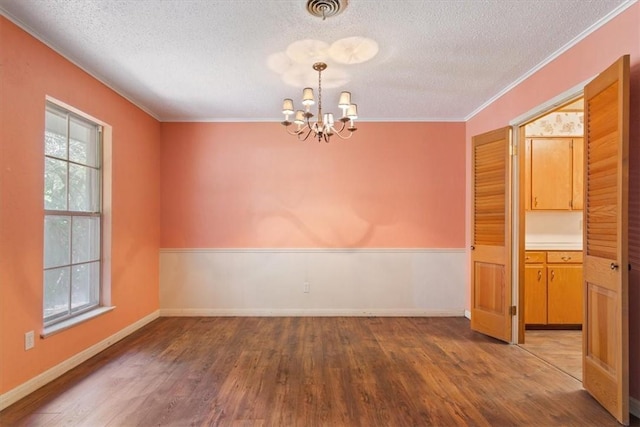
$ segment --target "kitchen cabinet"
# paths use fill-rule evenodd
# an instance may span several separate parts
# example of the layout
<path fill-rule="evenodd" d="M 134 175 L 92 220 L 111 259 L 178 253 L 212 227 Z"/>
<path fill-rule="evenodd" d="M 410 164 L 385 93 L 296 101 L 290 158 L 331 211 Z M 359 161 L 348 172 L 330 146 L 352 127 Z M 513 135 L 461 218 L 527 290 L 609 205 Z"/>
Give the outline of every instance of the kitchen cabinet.
<path fill-rule="evenodd" d="M 527 251 L 525 257 L 525 324 L 530 325 L 582 325 L 582 303 L 583 299 L 582 286 L 582 251 Z"/>
<path fill-rule="evenodd" d="M 583 174 L 583 138 L 571 138 L 563 137 L 541 138 L 527 138 L 525 144 L 525 210 L 581 210 L 583 206 L 582 198 Z"/>
<path fill-rule="evenodd" d="M 546 269 L 543 263 L 541 264 L 525 264 L 525 324 L 547 324 L 547 284 Z"/>

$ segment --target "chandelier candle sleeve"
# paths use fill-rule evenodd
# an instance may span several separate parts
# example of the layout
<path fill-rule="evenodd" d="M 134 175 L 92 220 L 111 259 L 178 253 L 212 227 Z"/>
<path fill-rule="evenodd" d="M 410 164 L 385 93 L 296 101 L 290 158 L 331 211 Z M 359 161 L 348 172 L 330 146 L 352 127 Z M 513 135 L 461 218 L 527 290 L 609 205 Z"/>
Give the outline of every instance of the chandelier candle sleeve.
<path fill-rule="evenodd" d="M 349 107 L 351 104 L 351 93 L 346 91 L 343 91 L 340 96 L 339 104 L 339 108 L 342 109 L 343 113 L 343 117 L 346 116 L 346 112 Z"/>
<path fill-rule="evenodd" d="M 355 104 L 351 104 L 347 109 L 346 116 L 352 121 L 358 118 L 357 111 L 357 105 Z"/>
<path fill-rule="evenodd" d="M 323 113 L 322 108 L 322 73 L 327 67 L 326 63 L 319 62 L 314 64 L 312 68 L 318 72 L 318 97 L 317 118 L 314 123 L 310 120 L 315 116 L 311 111 L 311 107 L 315 104 L 313 89 L 309 87 L 303 89 L 302 104 L 305 110 L 295 110 L 293 100 L 289 98 L 284 99 L 283 103 L 282 112 L 285 116 L 285 120 L 281 124 L 287 127 L 287 132 L 292 135 L 296 135 L 299 140 L 304 141 L 308 139 L 311 135 L 319 141 L 329 142 L 331 136 L 336 135 L 342 139 L 349 139 L 357 129 L 353 121 L 358 118 L 357 107 L 351 100 L 351 93 L 347 91 L 341 92 L 338 104 L 339 109 L 342 110 L 342 115 L 338 122 L 339 130 L 336 126 L 336 122 L 333 113 Z M 293 132 L 288 129 L 291 124 L 297 125 Z M 294 114 L 294 110 L 295 112 L 293 123 L 289 120 L 290 115 Z M 349 124 L 347 128 L 347 121 Z"/>
<path fill-rule="evenodd" d="M 311 88 L 305 88 L 303 91 L 303 99 L 302 104 L 308 108 L 315 103 L 314 100 L 313 89 Z"/>
<path fill-rule="evenodd" d="M 288 115 L 290 115 L 294 113 L 293 106 L 293 100 L 291 99 L 285 99 L 283 103 L 283 114 Z"/>

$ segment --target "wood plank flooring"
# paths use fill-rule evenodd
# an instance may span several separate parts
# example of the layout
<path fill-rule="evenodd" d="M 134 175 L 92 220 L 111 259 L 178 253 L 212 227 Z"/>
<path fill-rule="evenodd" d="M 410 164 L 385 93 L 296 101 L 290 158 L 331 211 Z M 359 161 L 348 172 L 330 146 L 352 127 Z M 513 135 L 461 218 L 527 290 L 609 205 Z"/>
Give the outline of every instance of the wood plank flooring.
<path fill-rule="evenodd" d="M 0 424 L 8 426 L 281 426 L 533 426 L 577 425 L 582 426 L 618 426 L 617 422 L 581 388 L 581 383 L 517 346 L 505 344 L 471 331 L 466 318 L 315 318 L 311 317 L 277 318 L 160 318 L 142 329 L 0 413 Z"/>
<path fill-rule="evenodd" d="M 582 330 L 527 330 L 525 333 L 525 344 L 520 345 L 526 350 L 555 366 L 580 381 L 582 381 Z"/>

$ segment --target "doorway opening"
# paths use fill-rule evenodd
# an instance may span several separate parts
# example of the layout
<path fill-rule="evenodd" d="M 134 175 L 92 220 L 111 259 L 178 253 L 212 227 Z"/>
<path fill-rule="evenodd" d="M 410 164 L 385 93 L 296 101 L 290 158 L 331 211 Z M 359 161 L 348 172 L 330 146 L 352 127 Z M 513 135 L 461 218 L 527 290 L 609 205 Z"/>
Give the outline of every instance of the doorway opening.
<path fill-rule="evenodd" d="M 519 228 L 518 260 L 518 299 L 521 313 L 518 323 L 518 341 L 523 348 L 582 382 L 582 325 L 583 311 L 582 250 L 583 226 L 584 102 L 581 93 L 546 109 L 519 123 L 516 132 L 519 150 L 517 173 L 519 185 L 517 220 Z"/>

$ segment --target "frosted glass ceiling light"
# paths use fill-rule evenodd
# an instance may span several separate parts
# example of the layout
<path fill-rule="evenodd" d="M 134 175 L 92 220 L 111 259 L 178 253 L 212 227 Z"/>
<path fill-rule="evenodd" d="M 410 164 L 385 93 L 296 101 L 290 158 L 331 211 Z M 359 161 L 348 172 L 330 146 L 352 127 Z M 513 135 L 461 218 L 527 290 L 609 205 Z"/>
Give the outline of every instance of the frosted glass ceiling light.
<path fill-rule="evenodd" d="M 294 112 L 293 100 L 289 98 L 284 99 L 283 103 L 282 112 L 286 118 L 280 123 L 285 126 L 289 134 L 296 135 L 299 140 L 305 141 L 311 136 L 321 141 L 329 142 L 331 136 L 336 135 L 342 139 L 349 139 L 357 129 L 353 121 L 357 118 L 357 106 L 351 102 L 351 93 L 346 91 L 342 92 L 339 99 L 339 107 L 342 111 L 342 116 L 338 120 L 340 124 L 339 129 L 335 127 L 336 123 L 335 119 L 332 113 L 325 113 L 323 116 L 322 105 L 322 73 L 327 67 L 326 63 L 320 62 L 313 64 L 313 69 L 318 72 L 318 97 L 317 102 L 318 106 L 317 115 L 317 119 L 314 123 L 311 119 L 315 116 L 311 111 L 311 107 L 315 104 L 313 89 L 309 87 L 304 88 L 302 104 L 305 109 L 295 111 L 294 121 L 290 122 L 290 117 Z M 287 127 L 295 124 L 295 130 L 291 131 Z"/>

